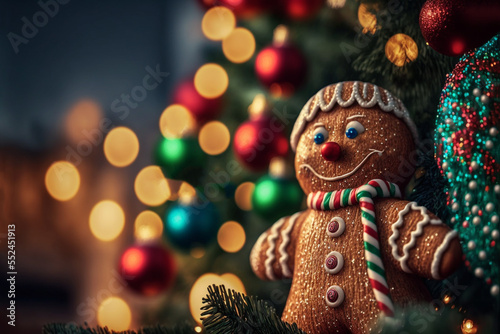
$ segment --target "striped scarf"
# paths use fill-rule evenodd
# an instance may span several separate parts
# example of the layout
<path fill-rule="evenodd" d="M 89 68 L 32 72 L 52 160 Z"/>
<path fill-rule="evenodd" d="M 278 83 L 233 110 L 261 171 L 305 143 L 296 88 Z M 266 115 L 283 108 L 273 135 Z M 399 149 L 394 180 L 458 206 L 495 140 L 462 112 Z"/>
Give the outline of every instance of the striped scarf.
<path fill-rule="evenodd" d="M 307 201 L 308 207 L 314 210 L 333 210 L 351 205 L 359 205 L 361 209 L 361 219 L 363 226 L 363 236 L 368 275 L 379 309 L 387 316 L 393 316 L 394 312 L 394 306 L 390 294 L 385 271 L 380 252 L 379 237 L 377 231 L 375 209 L 373 199 L 374 197 L 385 198 L 391 197 L 401 198 L 401 193 L 398 185 L 379 179 L 374 179 L 364 185 L 354 189 L 347 189 L 330 192 L 315 192 L 308 195 Z"/>

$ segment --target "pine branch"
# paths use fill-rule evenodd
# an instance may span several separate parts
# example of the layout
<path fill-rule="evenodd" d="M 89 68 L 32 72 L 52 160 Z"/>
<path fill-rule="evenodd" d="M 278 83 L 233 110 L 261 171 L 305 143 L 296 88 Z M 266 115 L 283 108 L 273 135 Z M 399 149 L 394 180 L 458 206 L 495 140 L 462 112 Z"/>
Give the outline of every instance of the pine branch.
<path fill-rule="evenodd" d="M 223 285 L 219 286 L 208 286 L 208 295 L 203 300 L 204 303 L 202 316 L 208 316 L 202 320 L 207 333 L 221 334 L 240 333 L 282 334 L 284 333 L 293 334 L 306 334 L 298 328 L 296 324 L 289 324 L 281 320 L 276 313 L 274 308 L 268 305 L 267 303 L 252 296 L 246 296 L 232 290 L 227 291 Z"/>
<path fill-rule="evenodd" d="M 105 327 L 89 328 L 88 325 L 82 326 L 71 324 L 53 323 L 55 324 L 49 324 L 44 326 L 42 332 L 44 334 L 194 334 L 195 332 L 192 327 L 187 325 L 170 328 L 160 325 L 154 326 L 156 327 L 143 328 L 138 331 L 125 331 L 119 332 L 113 331 Z"/>

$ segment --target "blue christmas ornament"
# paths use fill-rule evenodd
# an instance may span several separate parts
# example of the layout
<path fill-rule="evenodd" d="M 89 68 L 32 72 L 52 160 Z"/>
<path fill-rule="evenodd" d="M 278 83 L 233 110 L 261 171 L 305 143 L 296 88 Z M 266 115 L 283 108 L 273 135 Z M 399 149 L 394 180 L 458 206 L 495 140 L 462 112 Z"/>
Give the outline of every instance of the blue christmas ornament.
<path fill-rule="evenodd" d="M 215 240 L 221 221 L 219 214 L 215 206 L 207 200 L 195 200 L 188 203 L 177 203 L 169 208 L 165 215 L 164 226 L 165 224 L 164 234 L 171 244 L 179 249 L 187 251 L 197 247 L 205 247 Z"/>

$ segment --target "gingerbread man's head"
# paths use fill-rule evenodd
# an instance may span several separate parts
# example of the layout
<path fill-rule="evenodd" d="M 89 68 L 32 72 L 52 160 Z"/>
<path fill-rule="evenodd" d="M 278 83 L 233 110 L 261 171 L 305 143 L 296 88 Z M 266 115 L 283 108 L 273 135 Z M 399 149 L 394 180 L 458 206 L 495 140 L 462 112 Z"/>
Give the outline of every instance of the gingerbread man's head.
<path fill-rule="evenodd" d="M 327 86 L 314 95 L 303 108 L 295 124 L 291 137 L 291 147 L 296 152 L 295 163 L 297 178 L 304 192 L 327 191 L 358 187 L 373 179 L 384 179 L 404 187 L 414 172 L 417 132 L 402 102 L 383 89 L 369 83 L 355 82 L 344 82 Z"/>

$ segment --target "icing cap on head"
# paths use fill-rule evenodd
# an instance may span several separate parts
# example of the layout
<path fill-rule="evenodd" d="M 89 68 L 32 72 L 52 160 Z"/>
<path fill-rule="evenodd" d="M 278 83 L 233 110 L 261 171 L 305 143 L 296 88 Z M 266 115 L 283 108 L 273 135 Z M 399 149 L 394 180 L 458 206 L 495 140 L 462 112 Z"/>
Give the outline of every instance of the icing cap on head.
<path fill-rule="evenodd" d="M 402 102 L 386 90 L 375 85 L 368 83 L 355 81 L 353 82 L 343 82 L 330 85 L 323 88 L 310 98 L 301 111 L 294 125 L 291 136 L 291 147 L 295 153 L 299 139 L 307 124 L 314 119 L 318 111 L 329 112 L 334 108 L 336 104 L 342 107 L 348 107 L 355 104 L 368 109 L 377 106 L 383 111 L 392 113 L 403 120 L 411 132 L 416 142 L 418 138 L 417 131 L 415 125 L 411 119 L 409 114 Z"/>

